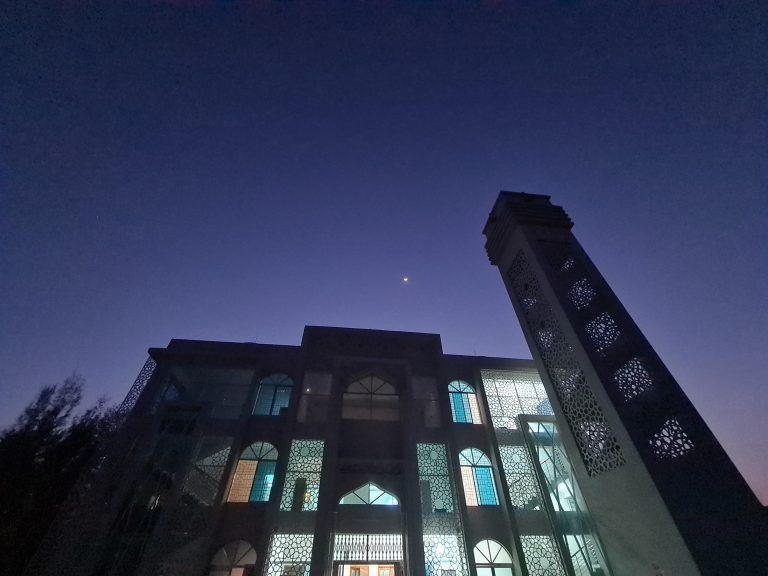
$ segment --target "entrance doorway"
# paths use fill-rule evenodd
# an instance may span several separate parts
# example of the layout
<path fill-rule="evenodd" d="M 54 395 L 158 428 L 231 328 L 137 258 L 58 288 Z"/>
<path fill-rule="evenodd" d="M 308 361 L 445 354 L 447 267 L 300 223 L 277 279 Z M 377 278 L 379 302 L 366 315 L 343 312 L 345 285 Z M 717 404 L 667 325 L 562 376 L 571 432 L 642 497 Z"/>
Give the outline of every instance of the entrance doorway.
<path fill-rule="evenodd" d="M 402 534 L 359 534 L 337 533 L 334 538 L 334 549 L 333 553 L 334 569 L 333 576 L 402 576 L 404 559 Z"/>
<path fill-rule="evenodd" d="M 401 572 L 395 568 L 399 563 L 393 563 L 385 564 L 338 564 L 336 576 L 395 576 Z"/>

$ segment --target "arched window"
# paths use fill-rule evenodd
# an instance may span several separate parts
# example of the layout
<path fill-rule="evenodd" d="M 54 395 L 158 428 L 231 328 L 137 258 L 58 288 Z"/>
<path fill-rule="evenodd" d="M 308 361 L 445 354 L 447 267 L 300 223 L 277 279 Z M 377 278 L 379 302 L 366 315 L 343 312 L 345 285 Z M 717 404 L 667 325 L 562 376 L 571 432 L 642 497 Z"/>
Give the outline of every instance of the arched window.
<path fill-rule="evenodd" d="M 264 378 L 260 382 L 258 391 L 252 414 L 257 415 L 279 415 L 282 409 L 287 408 L 289 405 L 293 382 L 291 378 L 285 374 L 277 373 Z"/>
<path fill-rule="evenodd" d="M 246 541 L 240 540 L 231 542 L 222 547 L 214 556 L 211 562 L 209 576 L 244 576 L 250 573 L 256 562 L 257 556 L 253 547 Z"/>
<path fill-rule="evenodd" d="M 393 385 L 376 376 L 367 376 L 352 382 L 348 387 L 343 397 L 343 404 L 342 417 L 345 419 L 399 421 L 399 397 Z"/>
<path fill-rule="evenodd" d="M 468 448 L 459 453 L 459 460 L 466 503 L 469 506 L 497 505 L 498 503 L 490 461 L 483 452 L 475 448 Z"/>
<path fill-rule="evenodd" d="M 461 380 L 455 380 L 450 383 L 448 387 L 452 414 L 454 423 L 469 423 L 480 424 L 481 421 L 479 409 L 474 389 L 468 384 Z"/>
<path fill-rule="evenodd" d="M 278 455 L 277 451 L 271 444 L 264 442 L 256 442 L 249 446 L 243 451 L 237 464 L 227 500 L 229 502 L 267 502 L 270 496 L 275 474 L 276 462 Z"/>
<path fill-rule="evenodd" d="M 474 559 L 478 576 L 513 576 L 514 572 L 512 559 L 506 548 L 497 542 L 492 540 L 482 540 L 474 547 Z"/>
<path fill-rule="evenodd" d="M 350 492 L 341 498 L 339 502 L 340 505 L 372 505 L 395 506 L 399 505 L 398 499 L 393 495 L 383 490 L 375 484 L 368 483 Z"/>

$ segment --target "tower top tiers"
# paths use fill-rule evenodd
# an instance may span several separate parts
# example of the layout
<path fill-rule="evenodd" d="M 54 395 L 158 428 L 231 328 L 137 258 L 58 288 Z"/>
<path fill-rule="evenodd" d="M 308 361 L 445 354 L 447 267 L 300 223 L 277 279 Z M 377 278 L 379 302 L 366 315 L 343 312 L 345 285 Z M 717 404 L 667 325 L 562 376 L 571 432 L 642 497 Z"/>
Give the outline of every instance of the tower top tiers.
<path fill-rule="evenodd" d="M 507 239 L 517 227 L 525 225 L 549 228 L 572 229 L 573 223 L 569 216 L 561 206 L 553 205 L 550 201 L 550 196 L 506 191 L 501 190 L 482 232 L 487 237 L 485 246 L 489 259 L 493 265 L 497 264 Z"/>

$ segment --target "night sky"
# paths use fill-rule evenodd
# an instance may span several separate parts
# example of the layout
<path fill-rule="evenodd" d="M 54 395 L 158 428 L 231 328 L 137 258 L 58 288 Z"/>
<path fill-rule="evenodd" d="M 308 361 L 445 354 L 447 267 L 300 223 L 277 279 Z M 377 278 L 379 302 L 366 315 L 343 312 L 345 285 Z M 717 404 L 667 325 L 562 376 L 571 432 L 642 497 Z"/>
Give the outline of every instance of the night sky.
<path fill-rule="evenodd" d="M 305 324 L 358 327 L 440 333 L 446 353 L 531 357 L 500 278 L 485 256 L 481 230 L 500 188 L 549 195 L 574 218 L 576 235 L 762 500 L 768 503 L 768 390 L 765 366 L 768 348 L 768 10 L 764 2 L 567 2 L 545 1 L 148 2 L 111 0 L 86 2 L 3 2 L 0 28 L 0 426 L 9 424 L 42 384 L 60 381 L 75 369 L 88 380 L 88 402 L 103 394 L 119 402 L 136 376 L 150 346 L 165 346 L 170 337 L 298 345 Z"/>

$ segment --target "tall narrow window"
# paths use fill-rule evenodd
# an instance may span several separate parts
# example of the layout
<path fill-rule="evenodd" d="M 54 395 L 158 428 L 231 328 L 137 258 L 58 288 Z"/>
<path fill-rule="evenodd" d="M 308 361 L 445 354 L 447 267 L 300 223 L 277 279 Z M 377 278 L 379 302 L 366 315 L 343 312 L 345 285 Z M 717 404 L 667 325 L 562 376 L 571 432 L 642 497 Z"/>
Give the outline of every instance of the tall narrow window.
<path fill-rule="evenodd" d="M 227 502 L 267 502 L 270 496 L 275 474 L 276 463 L 278 455 L 277 451 L 271 444 L 263 442 L 256 442 L 249 446 L 242 452 L 235 471 Z"/>
<path fill-rule="evenodd" d="M 474 547 L 474 559 L 476 566 L 478 576 L 513 576 L 514 572 L 512 559 L 506 548 L 494 540 L 482 540 Z"/>
<path fill-rule="evenodd" d="M 324 440 L 297 439 L 292 442 L 280 506 L 280 510 L 307 511 L 313 511 L 317 509 L 324 450 Z"/>
<path fill-rule="evenodd" d="M 479 409 L 474 389 L 467 383 L 461 380 L 455 380 L 450 383 L 448 388 L 450 397 L 451 409 L 454 423 L 469 423 L 480 424 L 481 421 Z"/>
<path fill-rule="evenodd" d="M 393 385 L 376 376 L 368 376 L 354 381 L 349 385 L 343 397 L 343 404 L 342 417 L 346 419 L 399 421 L 399 397 Z"/>
<path fill-rule="evenodd" d="M 282 409 L 287 408 L 289 405 L 293 382 L 291 378 L 285 374 L 277 373 L 264 378 L 260 382 L 252 413 L 255 415 L 279 415 Z"/>
<path fill-rule="evenodd" d="M 469 448 L 462 451 L 459 455 L 459 460 L 466 504 L 470 506 L 498 505 L 490 460 L 482 451 L 474 448 Z"/>

